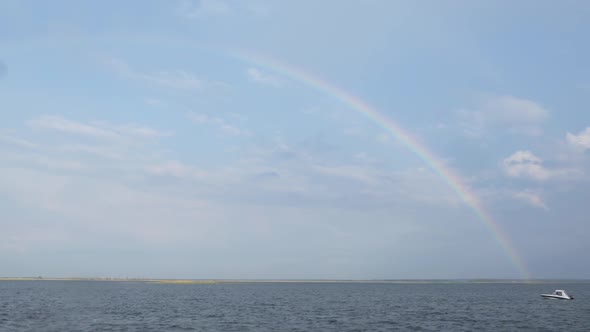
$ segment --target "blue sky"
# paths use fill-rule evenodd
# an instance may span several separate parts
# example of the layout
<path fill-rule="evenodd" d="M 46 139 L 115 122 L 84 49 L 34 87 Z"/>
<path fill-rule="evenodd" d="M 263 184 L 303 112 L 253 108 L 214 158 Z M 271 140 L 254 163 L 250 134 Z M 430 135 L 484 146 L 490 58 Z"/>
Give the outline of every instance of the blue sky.
<path fill-rule="evenodd" d="M 255 52 L 302 69 L 366 101 L 415 136 L 463 180 L 502 229 L 534 278 L 590 278 L 590 229 L 587 206 L 590 195 L 590 48 L 588 44 L 590 5 L 576 1 L 422 1 L 232 1 L 228 0 L 95 2 L 63 1 L 41 2 L 8 0 L 0 3 L 0 189 L 0 262 L 3 276 L 92 276 L 190 278 L 517 278 L 522 276 L 493 234 L 438 174 L 383 128 L 333 96 L 264 65 L 241 58 L 241 52 Z"/>

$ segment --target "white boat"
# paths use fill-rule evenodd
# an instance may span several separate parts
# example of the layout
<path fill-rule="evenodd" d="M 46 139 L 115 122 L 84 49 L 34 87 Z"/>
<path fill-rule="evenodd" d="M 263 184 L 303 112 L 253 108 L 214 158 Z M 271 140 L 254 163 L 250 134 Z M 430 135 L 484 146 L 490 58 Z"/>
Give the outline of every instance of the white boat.
<path fill-rule="evenodd" d="M 541 294 L 541 295 L 543 298 L 554 299 L 573 300 L 575 298 L 574 297 L 569 295 L 563 290 L 556 290 L 551 294 Z"/>

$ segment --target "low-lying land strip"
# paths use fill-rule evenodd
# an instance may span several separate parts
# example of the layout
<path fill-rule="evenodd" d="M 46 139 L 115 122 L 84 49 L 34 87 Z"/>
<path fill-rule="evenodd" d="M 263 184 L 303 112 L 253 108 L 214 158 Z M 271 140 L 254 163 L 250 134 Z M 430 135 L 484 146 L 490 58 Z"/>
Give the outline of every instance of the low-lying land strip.
<path fill-rule="evenodd" d="M 115 282 L 141 282 L 159 284 L 226 284 L 270 283 L 354 283 L 395 284 L 448 284 L 471 283 L 551 283 L 590 283 L 590 280 L 555 280 L 543 279 L 531 280 L 517 279 L 513 280 L 509 279 L 457 279 L 445 280 L 441 279 L 423 280 L 402 279 L 386 280 L 339 280 L 317 279 L 219 279 L 168 279 L 146 278 L 128 278 L 94 277 L 93 278 L 83 277 L 49 278 L 41 277 L 0 277 L 0 281 L 92 281 Z"/>

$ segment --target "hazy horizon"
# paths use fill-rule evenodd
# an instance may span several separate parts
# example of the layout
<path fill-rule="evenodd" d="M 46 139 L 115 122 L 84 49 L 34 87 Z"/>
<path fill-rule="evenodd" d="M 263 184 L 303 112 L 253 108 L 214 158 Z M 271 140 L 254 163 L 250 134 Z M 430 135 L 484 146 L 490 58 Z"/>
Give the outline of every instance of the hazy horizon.
<path fill-rule="evenodd" d="M 9 0 L 0 4 L 0 274 L 12 276 L 97 276 L 193 279 L 534 279 L 590 279 L 590 231 L 588 206 L 590 171 L 590 47 L 586 41 L 590 26 L 590 3 L 542 1 L 341 1 L 195 0 L 161 1 L 42 2 Z"/>
<path fill-rule="evenodd" d="M 524 279 L 518 278 L 514 279 L 504 278 L 462 278 L 440 279 L 436 278 L 430 279 L 421 278 L 409 279 L 323 279 L 308 278 L 298 279 L 292 279 L 286 278 L 282 279 L 260 278 L 253 279 L 211 278 L 169 278 L 149 277 L 131 276 L 123 277 L 101 276 L 88 276 L 84 277 L 76 276 L 0 276 L 0 281 L 18 281 L 20 280 L 27 281 L 123 281 L 206 281 L 223 283 L 225 282 L 229 283 L 270 282 L 301 282 L 336 283 L 340 282 L 363 283 L 402 283 L 406 282 L 411 283 L 434 283 L 455 282 L 459 283 L 463 282 L 468 283 L 559 283 L 583 283 L 590 282 L 590 279 L 578 279 L 572 278 L 558 279 L 552 278 Z"/>

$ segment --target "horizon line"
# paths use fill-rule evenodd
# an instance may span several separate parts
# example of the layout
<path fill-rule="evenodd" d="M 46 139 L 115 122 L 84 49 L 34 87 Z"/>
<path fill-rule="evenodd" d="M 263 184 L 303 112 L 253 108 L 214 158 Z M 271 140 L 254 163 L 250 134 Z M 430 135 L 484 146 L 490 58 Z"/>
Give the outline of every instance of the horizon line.
<path fill-rule="evenodd" d="M 317 278 L 170 278 L 148 277 L 123 277 L 95 276 L 91 277 L 73 276 L 52 277 L 34 276 L 1 276 L 0 281 L 23 280 L 61 280 L 66 281 L 70 280 L 93 281 L 190 281 L 206 281 L 229 282 L 402 282 L 406 281 L 421 282 L 458 281 L 467 282 L 497 281 L 516 282 L 555 281 L 590 281 L 590 277 L 572 278 L 536 278 L 532 279 L 518 278 L 495 278 L 483 277 L 471 278 L 467 277 L 459 278 L 382 278 L 360 279 Z"/>

